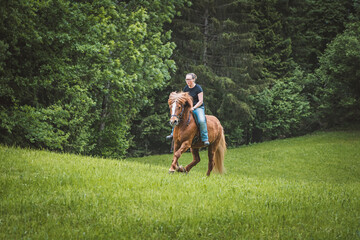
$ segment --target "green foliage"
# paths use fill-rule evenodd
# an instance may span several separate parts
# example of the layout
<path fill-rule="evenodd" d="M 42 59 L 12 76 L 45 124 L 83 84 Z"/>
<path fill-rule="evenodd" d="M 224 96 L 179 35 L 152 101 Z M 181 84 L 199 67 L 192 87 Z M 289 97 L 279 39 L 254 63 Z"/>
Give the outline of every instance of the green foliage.
<path fill-rule="evenodd" d="M 131 135 L 135 137 L 132 139 L 130 147 L 128 151 L 130 156 L 139 156 L 152 154 L 167 153 L 170 151 L 170 142 L 166 141 L 165 137 L 171 133 L 171 127 L 169 124 L 169 110 L 167 102 L 168 98 L 168 95 L 159 95 L 154 93 L 147 99 L 143 109 L 139 113 L 133 120 L 131 126 L 132 124 Z M 163 92 L 170 92 L 170 90 L 168 89 Z"/>
<path fill-rule="evenodd" d="M 329 43 L 340 33 L 344 30 L 347 22 L 349 22 L 350 16 L 355 13 L 355 8 L 356 1 L 352 0 L 330 0 L 320 1 L 312 0 L 300 1 L 297 0 L 293 1 L 285 1 L 288 4 L 279 4 L 283 1 L 279 1 L 278 7 L 285 16 L 284 20 L 287 24 L 286 28 L 286 32 L 292 41 L 292 56 L 296 62 L 298 64 L 306 71 L 314 71 L 319 65 L 318 59 L 324 51 L 328 43 Z"/>
<path fill-rule="evenodd" d="M 120 1 L 109 0 L 87 1 L 54 0 L 44 1 L 13 1 L 5 0 L 1 2 L 0 15 L 0 142 L 4 144 L 41 148 L 59 151 L 120 158 L 128 154 L 138 155 L 167 152 L 170 146 L 163 139 L 171 131 L 167 124 L 168 110 L 166 103 L 169 92 L 183 89 L 185 73 L 194 72 L 198 75 L 198 83 L 204 87 L 206 112 L 217 116 L 224 126 L 228 145 L 232 146 L 283 136 L 292 136 L 321 127 L 345 121 L 359 120 L 359 57 L 358 45 L 360 4 L 358 0 L 335 1 L 295 0 L 273 0 L 265 1 L 243 0 L 209 1 L 168 0 Z"/>
<path fill-rule="evenodd" d="M 142 102 L 152 91 L 163 86 L 170 78 L 170 72 L 175 70 L 175 62 L 169 59 L 175 46 L 170 40 L 170 32 L 163 32 L 164 23 L 170 22 L 176 13 L 175 7 L 183 5 L 183 1 L 168 1 L 164 4 L 159 1 L 142 1 L 140 4 L 136 1 L 121 2 L 105 0 L 91 2 L 55 1 L 6 1 L 2 4 L 0 20 L 0 74 L 0 95 L 1 135 L 0 139 L 1 143 L 47 148 L 53 150 L 117 157 L 122 157 L 128 148 L 130 139 L 129 130 L 131 120 L 142 107 Z"/>
<path fill-rule="evenodd" d="M 254 137 L 253 141 L 267 140 L 282 137 L 287 137 L 305 133 L 308 122 L 306 121 L 310 114 L 310 105 L 306 97 L 301 94 L 304 89 L 303 78 L 303 73 L 297 69 L 294 76 L 282 81 L 278 81 L 270 88 L 268 88 L 253 97 L 253 105 L 256 110 L 256 116 L 254 122 L 254 129 L 260 131 L 252 137 Z"/>
<path fill-rule="evenodd" d="M 360 157 L 359 153 L 360 141 L 360 128 L 356 127 L 345 131 L 322 132 L 298 138 L 273 141 L 235 149 L 229 149 L 225 159 L 227 174 L 221 176 L 217 175 L 205 176 L 207 165 L 207 152 L 201 152 L 202 161 L 187 175 L 167 173 L 172 155 L 163 155 L 130 159 L 124 161 L 84 157 L 76 155 L 61 154 L 0 146 L 0 207 L 1 211 L 0 238 L 5 239 L 78 239 L 257 239 L 357 239 L 359 234 L 360 200 Z M 187 152 L 180 160 L 182 164 L 190 162 L 193 156 Z"/>
<path fill-rule="evenodd" d="M 360 117 L 360 73 L 359 69 L 360 63 L 360 42 L 359 38 L 360 32 L 360 22 L 356 22 L 348 25 L 344 33 L 337 36 L 328 46 L 324 54 L 320 59 L 320 67 L 316 73 L 318 80 L 321 84 L 319 87 L 319 97 L 321 100 L 320 111 L 324 115 L 322 120 L 330 124 L 337 124 L 346 121 L 357 121 Z"/>
<path fill-rule="evenodd" d="M 65 143 L 69 136 L 61 129 L 68 124 L 69 114 L 58 106 L 53 106 L 47 109 L 41 108 L 43 109 L 38 110 L 32 107 L 24 105 L 12 112 L 12 116 L 8 118 L 9 116 L 5 114 L 2 119 L 2 124 L 14 135 L 18 138 L 24 137 L 28 140 L 27 145 L 40 148 L 45 147 L 49 147 L 56 150 L 63 150 L 64 141 Z"/>
<path fill-rule="evenodd" d="M 197 83 L 203 87 L 207 114 L 213 114 L 220 119 L 224 127 L 228 146 L 234 146 L 259 141 L 302 134 L 326 125 L 320 109 L 325 107 L 327 101 L 321 91 L 323 85 L 312 71 L 318 67 L 318 58 L 323 52 L 327 44 L 333 40 L 335 36 L 343 31 L 346 22 L 356 20 L 357 2 L 347 1 L 326 1 L 322 3 L 315 1 L 277 1 L 207 1 L 194 1 L 192 5 L 181 8 L 181 14 L 167 28 L 173 30 L 173 39 L 177 46 L 173 59 L 177 62 L 178 69 L 170 83 L 171 89 L 164 88 L 162 95 L 166 96 L 173 90 L 180 91 L 184 85 L 183 81 L 185 73 L 194 72 L 198 75 Z M 148 125 L 142 125 L 138 122 L 132 131 L 138 146 L 149 146 L 147 139 L 137 137 L 142 135 L 142 129 L 148 129 Z M 141 113 L 141 118 L 158 123 L 164 112 L 158 109 L 153 113 L 149 108 Z M 151 126 L 163 138 L 171 131 L 164 133 L 162 127 Z M 163 152 L 167 152 L 169 145 L 163 147 Z M 149 112 L 153 117 L 147 119 Z M 146 147 L 146 152 L 152 152 Z"/>
<path fill-rule="evenodd" d="M 197 83 L 203 87 L 206 112 L 218 117 L 224 126 L 228 145 L 238 145 L 244 142 L 243 135 L 244 127 L 252 117 L 252 112 L 249 106 L 249 95 L 256 93 L 263 88 L 264 79 L 259 78 L 261 71 L 260 61 L 251 52 L 251 47 L 254 43 L 254 37 L 252 33 L 256 27 L 250 14 L 253 5 L 253 1 L 239 1 L 230 0 L 226 1 L 194 1 L 192 6 L 182 9 L 182 16 L 174 19 L 172 26 L 174 40 L 177 46 L 174 57 L 178 67 L 178 71 L 172 81 L 172 88 L 177 91 L 183 89 L 185 73 L 194 72 L 198 77 Z"/>
<path fill-rule="evenodd" d="M 255 33 L 256 43 L 253 47 L 252 51 L 262 63 L 261 79 L 262 78 L 264 82 L 271 83 L 291 75 L 294 68 L 294 63 L 291 58 L 292 50 L 291 38 L 285 36 L 283 23 L 284 19 L 280 12 L 276 10 L 276 3 L 279 1 L 273 0 L 271 1 L 267 0 L 262 1 L 258 1 L 251 13 L 255 22 L 257 23 L 257 29 L 253 32 Z"/>

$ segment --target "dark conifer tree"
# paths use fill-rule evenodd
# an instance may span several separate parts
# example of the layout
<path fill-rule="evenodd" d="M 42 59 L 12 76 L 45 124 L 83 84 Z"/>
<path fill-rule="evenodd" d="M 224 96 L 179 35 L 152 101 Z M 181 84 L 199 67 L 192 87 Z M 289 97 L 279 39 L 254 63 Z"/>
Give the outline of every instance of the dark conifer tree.
<path fill-rule="evenodd" d="M 203 0 L 194 2 L 192 6 L 183 9 L 181 17 L 174 19 L 172 27 L 174 40 L 177 45 L 174 57 L 178 67 L 177 75 L 173 79 L 173 90 L 181 90 L 184 85 L 183 79 L 187 72 L 195 72 L 198 76 L 198 83 L 204 88 L 207 113 L 216 115 L 222 121 L 229 144 L 240 144 L 247 140 L 247 134 L 244 130 L 253 116 L 248 101 L 249 95 L 258 91 L 264 85 L 260 77 L 261 65 L 251 52 L 251 47 L 255 43 L 252 33 L 254 26 L 250 13 L 253 7 L 252 1 L 215 1 Z"/>
<path fill-rule="evenodd" d="M 284 32 L 283 21 L 282 23 L 283 17 L 276 8 L 277 0 L 263 0 L 257 2 L 256 6 L 252 12 L 257 28 L 254 32 L 256 37 L 256 43 L 253 49 L 253 53 L 263 63 L 263 67 L 261 76 L 265 82 L 271 84 L 290 75 L 294 69 L 294 64 L 291 58 L 291 42 L 290 38 L 285 36 Z"/>
<path fill-rule="evenodd" d="M 355 6 L 354 0 L 326 0 L 322 1 L 310 0 L 303 1 L 293 0 L 286 0 L 278 2 L 278 8 L 282 10 L 287 24 L 286 29 L 286 34 L 292 39 L 292 55 L 295 61 L 305 70 L 310 72 L 320 66 L 318 60 L 324 51 L 328 43 L 329 43 L 340 33 L 344 31 L 346 23 L 349 22 L 349 16 L 355 13 L 354 5 Z"/>

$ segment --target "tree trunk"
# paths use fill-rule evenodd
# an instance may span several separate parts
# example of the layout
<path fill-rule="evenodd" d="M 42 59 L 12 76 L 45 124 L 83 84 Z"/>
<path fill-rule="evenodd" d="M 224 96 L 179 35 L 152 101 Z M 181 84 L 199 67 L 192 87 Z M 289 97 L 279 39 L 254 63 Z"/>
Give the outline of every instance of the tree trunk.
<path fill-rule="evenodd" d="M 101 135 L 102 131 L 104 131 L 106 124 L 106 118 L 108 115 L 108 105 L 109 93 L 106 93 L 103 98 L 102 104 L 102 108 L 100 118 L 99 132 L 98 145 L 101 145 L 102 139 Z M 108 82 L 105 87 L 108 91 L 110 88 L 110 82 Z"/>
<path fill-rule="evenodd" d="M 209 12 L 207 7 L 205 10 L 204 17 L 204 37 L 203 44 L 204 42 L 203 57 L 203 65 L 207 66 L 207 54 L 208 42 L 209 26 L 208 20 L 209 16 Z"/>

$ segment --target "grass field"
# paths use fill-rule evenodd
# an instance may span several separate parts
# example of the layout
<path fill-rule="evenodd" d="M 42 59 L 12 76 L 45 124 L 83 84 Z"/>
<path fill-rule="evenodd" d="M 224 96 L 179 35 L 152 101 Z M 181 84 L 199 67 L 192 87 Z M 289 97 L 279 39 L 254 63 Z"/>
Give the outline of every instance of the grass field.
<path fill-rule="evenodd" d="M 298 138 L 279 140 L 228 150 L 225 161 L 226 175 L 205 176 L 207 165 L 207 155 L 205 151 L 201 152 L 202 161 L 188 174 L 167 174 L 172 155 L 162 155 L 118 161 L 0 146 L 0 239 L 360 239 L 360 129 L 343 131 L 321 132 Z M 191 161 L 191 153 L 185 153 L 179 161 L 184 165 Z"/>

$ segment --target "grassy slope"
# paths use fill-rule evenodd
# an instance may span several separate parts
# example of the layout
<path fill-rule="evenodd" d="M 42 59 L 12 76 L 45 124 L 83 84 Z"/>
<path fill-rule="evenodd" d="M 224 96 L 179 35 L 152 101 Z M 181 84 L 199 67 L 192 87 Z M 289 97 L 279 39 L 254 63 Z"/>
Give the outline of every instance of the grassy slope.
<path fill-rule="evenodd" d="M 280 140 L 229 150 L 226 156 L 227 175 L 213 175 L 209 178 L 205 177 L 207 165 L 207 153 L 201 152 L 202 160 L 188 175 L 178 174 L 170 175 L 166 173 L 171 161 L 171 155 L 163 155 L 117 161 L 5 147 L 0 147 L 0 239 L 37 238 L 63 239 L 74 238 L 92 239 L 96 238 L 117 239 L 121 238 L 162 239 L 174 238 L 189 239 L 200 238 L 213 239 L 336 239 L 360 239 L 360 130 L 349 131 L 323 132 L 298 138 Z M 187 153 L 179 161 L 184 165 L 191 161 L 191 154 Z"/>

